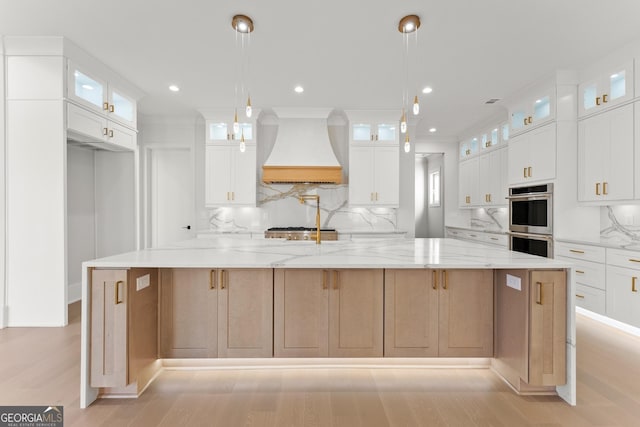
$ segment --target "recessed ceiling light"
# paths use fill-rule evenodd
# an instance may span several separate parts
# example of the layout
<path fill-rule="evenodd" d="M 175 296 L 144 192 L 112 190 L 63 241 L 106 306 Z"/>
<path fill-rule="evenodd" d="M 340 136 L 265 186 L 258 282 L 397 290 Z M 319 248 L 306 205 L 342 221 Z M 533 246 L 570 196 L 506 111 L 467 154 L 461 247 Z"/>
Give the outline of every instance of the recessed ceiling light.
<path fill-rule="evenodd" d="M 177 85 L 170 85 L 169 88 L 169 90 L 173 92 L 177 92 L 181 90 L 180 89 Z"/>
<path fill-rule="evenodd" d="M 432 92 L 434 90 L 430 87 L 425 87 L 424 89 L 423 87 L 422 93 L 424 94 L 428 94 Z"/>
<path fill-rule="evenodd" d="M 297 93 L 302 93 L 304 92 L 304 88 L 301 86 L 299 85 L 295 87 L 294 90 Z"/>
<path fill-rule="evenodd" d="M 429 132 L 433 133 L 437 131 L 437 129 L 435 128 L 431 128 L 430 127 Z"/>

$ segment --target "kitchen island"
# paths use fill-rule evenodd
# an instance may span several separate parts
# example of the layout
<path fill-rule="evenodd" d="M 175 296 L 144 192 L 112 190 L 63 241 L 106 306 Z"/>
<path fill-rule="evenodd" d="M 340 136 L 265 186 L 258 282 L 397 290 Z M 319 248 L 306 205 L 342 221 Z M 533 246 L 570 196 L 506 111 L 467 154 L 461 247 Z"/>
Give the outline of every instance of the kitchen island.
<path fill-rule="evenodd" d="M 380 365 L 411 360 L 414 365 L 433 364 L 444 359 L 449 366 L 469 364 L 490 367 L 519 394 L 552 392 L 575 405 L 575 321 L 571 264 L 453 239 L 393 239 L 325 242 L 321 243 L 272 240 L 217 239 L 196 239 L 161 248 L 136 251 L 83 263 L 81 386 L 81 407 L 86 407 L 98 397 L 134 397 L 140 394 L 163 368 L 217 366 L 222 362 L 248 366 L 255 357 L 262 365 L 289 364 L 294 356 L 297 365 L 363 363 L 371 360 Z"/>

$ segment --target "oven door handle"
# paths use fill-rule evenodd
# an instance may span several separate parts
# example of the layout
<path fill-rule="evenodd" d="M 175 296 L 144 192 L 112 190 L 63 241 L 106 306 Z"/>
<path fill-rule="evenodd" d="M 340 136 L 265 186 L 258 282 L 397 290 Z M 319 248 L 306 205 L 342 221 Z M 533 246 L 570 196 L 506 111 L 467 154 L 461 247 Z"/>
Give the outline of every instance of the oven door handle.
<path fill-rule="evenodd" d="M 550 193 L 528 193 L 526 194 L 518 195 L 514 195 L 506 197 L 506 199 L 511 200 L 520 200 L 524 199 L 531 200 L 546 200 L 551 199 L 552 194 Z"/>
<path fill-rule="evenodd" d="M 527 233 L 516 232 L 508 231 L 507 234 L 508 234 L 515 237 L 520 237 L 529 238 L 535 240 L 541 240 L 550 241 L 554 240 L 552 235 L 546 235 Z"/>

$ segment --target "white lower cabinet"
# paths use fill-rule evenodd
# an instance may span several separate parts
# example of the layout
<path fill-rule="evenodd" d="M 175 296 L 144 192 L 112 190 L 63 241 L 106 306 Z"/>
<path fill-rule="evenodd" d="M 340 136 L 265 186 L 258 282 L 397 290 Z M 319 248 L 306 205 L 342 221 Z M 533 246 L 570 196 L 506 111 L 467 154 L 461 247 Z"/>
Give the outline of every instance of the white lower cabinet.
<path fill-rule="evenodd" d="M 511 138 L 508 145 L 508 182 L 510 185 L 517 184 L 527 184 L 531 182 L 535 182 L 554 179 L 556 174 L 556 123 L 551 123 L 544 126 L 516 136 Z"/>
<path fill-rule="evenodd" d="M 607 315 L 614 319 L 631 325 L 636 327 L 640 327 L 640 292 L 637 291 L 640 286 L 638 282 L 640 275 L 640 270 L 637 270 L 607 265 L 606 311 Z"/>
<path fill-rule="evenodd" d="M 244 152 L 241 152 L 237 144 L 227 145 L 206 144 L 205 175 L 205 205 L 209 207 L 230 206 L 256 206 L 256 146 L 247 144 Z"/>
<path fill-rule="evenodd" d="M 556 242 L 555 249 L 555 259 L 571 261 L 574 265 L 574 269 L 576 286 L 576 290 L 574 298 L 576 306 L 581 307 L 602 315 L 606 315 L 605 301 L 606 287 L 605 260 L 605 248 L 601 247 L 578 244 L 560 242 Z"/>

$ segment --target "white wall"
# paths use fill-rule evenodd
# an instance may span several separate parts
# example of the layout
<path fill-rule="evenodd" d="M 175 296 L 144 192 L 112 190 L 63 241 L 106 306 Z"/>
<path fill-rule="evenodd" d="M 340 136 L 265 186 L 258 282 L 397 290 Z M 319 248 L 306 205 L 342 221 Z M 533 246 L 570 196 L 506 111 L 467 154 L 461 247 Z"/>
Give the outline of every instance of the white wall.
<path fill-rule="evenodd" d="M 68 301 L 73 302 L 81 299 L 81 266 L 82 262 L 96 258 L 96 225 L 95 196 L 95 179 L 94 151 L 83 147 L 67 146 L 67 237 Z"/>
<path fill-rule="evenodd" d="M 6 273 L 9 326 L 62 326 L 67 324 L 66 235 L 66 197 L 65 190 L 66 168 L 66 149 L 63 100 L 64 60 L 61 56 L 35 56 L 29 57 L 7 56 L 7 110 L 6 137 L 7 255 Z"/>

